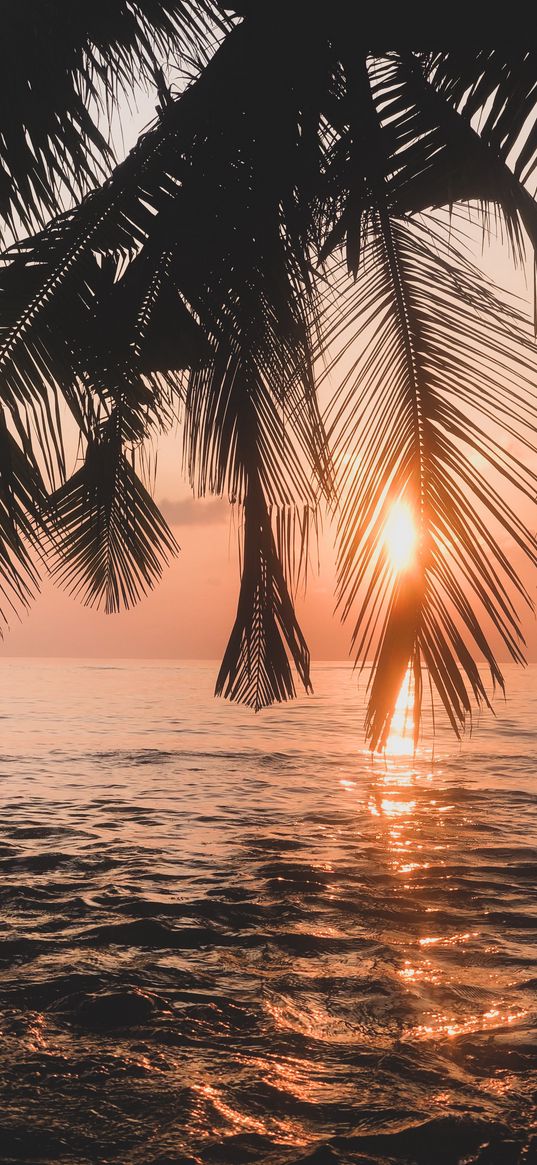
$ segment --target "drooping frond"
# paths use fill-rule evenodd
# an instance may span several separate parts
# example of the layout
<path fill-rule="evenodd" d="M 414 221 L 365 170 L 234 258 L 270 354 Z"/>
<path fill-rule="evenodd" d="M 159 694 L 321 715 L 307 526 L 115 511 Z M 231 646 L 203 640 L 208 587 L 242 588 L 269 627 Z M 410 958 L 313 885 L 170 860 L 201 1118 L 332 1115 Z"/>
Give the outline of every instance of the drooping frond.
<path fill-rule="evenodd" d="M 41 478 L 37 469 L 9 430 L 3 409 L 0 413 L 0 622 L 7 626 L 13 614 L 17 615 L 21 607 L 26 609 L 39 588 L 38 562 L 44 557 L 47 537 L 46 520 L 47 495 Z"/>
<path fill-rule="evenodd" d="M 522 660 L 523 642 L 513 596 L 530 603 L 505 540 L 536 564 L 537 542 L 508 493 L 534 502 L 537 478 L 523 451 L 536 455 L 530 434 L 535 428 L 537 405 L 534 387 L 537 358 L 526 321 L 515 308 L 500 299 L 431 221 L 421 227 L 385 216 L 374 219 L 359 280 L 346 294 L 341 336 L 354 339 L 350 366 L 332 404 L 331 415 L 344 498 L 339 526 L 339 593 L 344 615 L 354 619 L 353 642 L 358 660 L 373 659 L 367 725 L 373 748 L 384 745 L 397 698 L 408 667 L 414 670 L 419 689 L 422 666 L 426 666 L 456 732 L 471 712 L 470 692 L 480 702 L 488 699 L 478 660 L 485 659 L 494 682 L 503 684 L 495 648 L 502 642 L 514 660 Z M 417 530 L 417 547 L 411 562 L 402 570 L 392 567 L 386 537 L 393 505 L 407 506 Z"/>
<path fill-rule="evenodd" d="M 300 372 L 307 372 L 299 361 L 293 377 L 291 348 L 286 362 L 286 330 L 266 326 L 271 312 L 263 312 L 258 320 L 253 311 L 241 340 L 240 313 L 236 314 L 229 305 L 215 316 L 214 355 L 210 363 L 191 374 L 186 400 L 185 452 L 193 483 L 200 491 L 225 492 L 243 506 L 242 575 L 237 615 L 217 682 L 216 693 L 260 707 L 294 695 L 294 684 L 287 654 L 288 650 L 306 689 L 310 688 L 309 653 L 297 622 L 288 588 L 297 564 L 303 568 L 309 526 L 306 514 L 316 510 L 319 484 L 323 485 L 322 464 L 316 458 L 322 439 L 322 427 L 311 434 L 317 419 L 304 402 Z M 306 511 L 299 520 L 298 515 L 305 502 Z"/>
<path fill-rule="evenodd" d="M 65 460 L 59 402 L 63 396 L 82 432 L 87 431 L 93 404 L 88 395 L 81 392 L 78 383 L 79 366 L 76 347 L 72 340 L 81 316 L 87 322 L 91 309 L 91 282 L 98 270 L 89 246 L 85 247 L 87 232 L 81 231 L 75 239 L 69 218 L 60 220 L 40 236 L 5 254 L 0 261 L 0 397 L 27 452 L 36 462 L 40 458 L 49 483 L 53 489 L 65 475 Z"/>
<path fill-rule="evenodd" d="M 212 362 L 191 374 L 186 400 L 185 450 L 192 481 L 199 491 L 226 492 L 243 506 L 242 575 L 237 615 L 217 682 L 216 693 L 251 704 L 257 709 L 295 694 L 287 650 L 306 689 L 310 688 L 309 653 L 297 622 L 288 588 L 305 566 L 310 514 L 316 512 L 318 487 L 324 485 L 323 466 L 316 457 L 323 438 L 322 427 L 312 432 L 318 417 L 307 406 L 299 372 L 307 372 L 300 361 L 293 377 L 291 348 L 286 363 L 286 333 L 266 326 L 271 313 L 263 313 L 257 320 L 253 311 L 241 341 L 240 319 L 229 306 L 215 316 L 214 356 Z"/>
<path fill-rule="evenodd" d="M 242 504 L 244 511 L 244 532 L 242 542 L 242 578 L 236 619 L 217 682 L 217 693 L 252 704 L 256 709 L 294 695 L 294 685 L 286 651 L 287 647 L 306 689 L 310 688 L 309 653 L 296 619 L 289 593 L 289 582 L 296 578 L 296 553 L 303 569 L 308 527 L 306 515 L 295 525 L 301 502 L 306 499 L 306 512 L 315 512 L 317 503 L 315 479 L 311 480 L 311 446 L 308 442 L 307 410 L 301 410 L 296 424 L 291 409 L 287 421 L 275 398 L 278 382 L 263 378 L 261 353 L 255 351 L 255 343 L 234 351 L 230 334 L 221 335 L 212 365 L 191 375 L 187 399 L 186 451 L 194 482 L 199 471 L 201 487 L 220 493 L 227 489 L 230 497 Z M 269 361 L 266 372 L 275 372 L 273 361 Z M 271 512 L 275 522 L 276 536 L 271 521 Z"/>
<path fill-rule="evenodd" d="M 254 483 L 249 487 L 244 504 L 244 532 L 242 548 L 242 575 L 236 618 L 216 683 L 216 694 L 250 705 L 257 711 L 276 701 L 287 700 L 295 695 L 295 686 L 287 652 L 288 650 L 306 690 L 311 690 L 309 650 L 298 623 L 277 549 L 266 503 L 258 484 Z"/>
<path fill-rule="evenodd" d="M 122 438 L 120 416 L 117 412 L 102 430 L 100 439 L 89 442 L 83 465 L 51 498 L 52 518 L 58 542 L 53 577 L 75 595 L 81 595 L 86 605 L 103 606 L 107 614 L 132 606 L 161 578 L 163 566 L 179 549 L 163 517 L 135 471 L 132 458 L 127 455 Z"/>
<path fill-rule="evenodd" d="M 19 432 L 30 469 L 43 460 L 53 491 L 51 506 L 42 504 L 42 522 L 54 544 L 56 581 L 110 612 L 131 605 L 157 581 L 176 546 L 170 531 L 133 469 L 142 439 L 177 416 L 176 384 L 172 372 L 198 360 L 197 329 L 170 278 L 168 255 L 163 254 L 155 266 L 143 256 L 129 264 L 118 279 L 118 262 L 105 254 L 98 263 L 83 233 L 69 248 L 70 215 L 32 242 L 30 261 L 23 245 L 8 254 L 2 275 L 0 364 L 4 372 L 1 392 Z M 83 468 L 59 487 L 55 477 L 65 477 L 59 406 L 61 397 L 68 404 L 80 430 L 85 457 Z M 16 293 L 23 285 L 28 299 L 22 308 Z M 59 246 L 54 232 L 57 228 L 64 246 Z"/>

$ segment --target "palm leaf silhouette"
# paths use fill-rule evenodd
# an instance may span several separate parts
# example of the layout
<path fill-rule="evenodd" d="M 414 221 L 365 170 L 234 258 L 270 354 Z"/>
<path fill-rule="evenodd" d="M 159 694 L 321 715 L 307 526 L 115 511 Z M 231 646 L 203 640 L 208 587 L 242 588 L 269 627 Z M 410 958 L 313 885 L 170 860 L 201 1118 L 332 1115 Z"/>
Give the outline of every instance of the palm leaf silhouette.
<path fill-rule="evenodd" d="M 338 327 L 365 330 L 368 338 L 330 405 L 343 501 L 340 518 L 339 591 L 345 617 L 359 604 L 352 637 L 358 660 L 374 656 L 367 729 L 373 746 L 383 747 L 407 667 L 414 669 L 417 686 L 425 664 L 456 731 L 471 711 L 470 692 L 480 702 L 488 699 L 475 655 L 487 661 L 493 681 L 504 685 L 486 624 L 520 662 L 523 641 L 511 593 L 531 602 L 497 534 L 500 529 L 535 563 L 537 559 L 537 539 L 506 502 L 503 480 L 530 499 L 534 499 L 537 477 L 522 454 L 536 451 L 527 433 L 535 424 L 537 402 L 533 390 L 537 355 L 527 323 L 514 307 L 497 297 L 438 227 L 379 217 L 370 224 L 360 280 L 346 295 L 346 306 Z M 384 533 L 392 504 L 406 502 L 415 516 L 419 550 L 410 569 L 394 574 L 384 546 Z M 504 438 L 515 438 L 521 453 L 511 452 Z"/>
<path fill-rule="evenodd" d="M 35 596 L 39 584 L 38 563 L 44 558 L 48 540 L 47 515 L 48 499 L 44 484 L 38 470 L 9 430 L 3 410 L 0 415 L 0 596 L 0 618 L 7 627 L 11 614 L 18 615 L 21 607 L 26 608 Z"/>
<path fill-rule="evenodd" d="M 162 63 L 173 53 L 181 63 L 194 60 L 201 64 L 210 56 L 215 39 L 227 25 L 223 15 L 211 0 L 150 0 L 104 4 L 70 4 L 68 11 L 60 5 L 29 0 L 23 5 L 3 5 L 2 14 L 3 33 L 0 66 L 0 217 L 17 236 L 21 228 L 30 230 L 60 210 L 63 198 L 77 199 L 109 174 L 115 160 L 108 133 L 113 112 L 117 112 L 120 97 L 127 101 L 137 85 L 157 85 Z"/>
<path fill-rule="evenodd" d="M 208 60 L 218 8 L 190 2 L 154 5 L 141 38 L 134 32 L 119 65 L 111 40 L 106 84 L 128 85 L 136 61 L 150 57 L 143 36 L 158 50 L 188 41 L 199 55 L 199 74 L 180 97 L 164 93 L 158 121 L 111 176 L 81 204 L 5 254 L 0 272 L 0 394 L 18 450 L 52 499 L 47 511 L 25 515 L 32 531 L 40 521 L 51 542 L 58 579 L 112 610 L 132 602 L 154 582 L 175 545 L 132 466 L 147 440 L 184 414 L 185 463 L 195 492 L 225 494 L 243 508 L 242 577 L 237 616 L 217 685 L 220 692 L 260 707 L 295 691 L 288 655 L 309 687 L 309 656 L 293 610 L 292 589 L 305 564 L 320 497 L 335 501 L 331 457 L 316 395 L 315 358 L 324 359 L 342 381 L 328 415 L 341 489 L 339 597 L 344 614 L 353 618 L 357 655 L 375 655 L 367 727 L 373 745 L 383 744 L 404 671 L 413 667 L 418 691 L 426 665 L 456 730 L 470 711 L 471 698 L 488 699 L 476 659 L 485 658 L 495 683 L 503 683 L 494 645 L 499 638 L 517 660 L 523 649 L 514 597 L 529 598 L 498 538 L 508 535 L 533 562 L 536 546 L 494 475 L 533 500 L 536 482 L 522 459 L 507 449 L 506 437 L 532 450 L 534 344 L 521 313 L 484 283 L 465 257 L 454 217 L 448 231 L 425 211 L 471 201 L 486 230 L 496 217 L 517 261 L 537 238 L 536 206 L 520 179 L 531 171 L 536 153 L 532 133 L 519 140 L 532 108 L 534 55 L 487 50 L 476 55 L 356 49 L 356 18 L 351 3 L 313 12 L 300 2 L 285 14 L 285 38 L 269 4 L 245 5 L 232 26 L 218 25 L 222 43 Z M 389 505 L 403 497 L 418 516 L 419 550 L 415 570 L 393 579 L 381 544 Z M 65 401 L 81 433 L 84 465 L 67 481 L 60 418 Z M 88 167 L 91 135 L 78 128 Z M 335 255 L 343 247 L 347 276 Z"/>
<path fill-rule="evenodd" d="M 81 595 L 87 605 L 103 606 L 107 614 L 133 606 L 162 575 L 163 566 L 178 549 L 176 542 L 164 519 L 137 474 L 125 450 L 121 430 L 121 412 L 118 408 L 104 427 L 99 440 L 88 443 L 83 466 L 53 494 L 51 501 L 57 541 L 56 560 L 52 576 L 74 594 Z"/>

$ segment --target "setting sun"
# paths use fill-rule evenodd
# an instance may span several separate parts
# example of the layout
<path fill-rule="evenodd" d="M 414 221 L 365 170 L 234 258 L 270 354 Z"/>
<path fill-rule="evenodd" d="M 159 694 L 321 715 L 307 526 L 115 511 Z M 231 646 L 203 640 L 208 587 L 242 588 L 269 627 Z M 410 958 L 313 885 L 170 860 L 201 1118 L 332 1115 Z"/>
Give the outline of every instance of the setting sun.
<path fill-rule="evenodd" d="M 405 570 L 409 567 L 413 559 L 417 541 L 417 531 L 413 515 L 409 506 L 405 503 L 398 501 L 393 505 L 384 530 L 384 541 L 393 569 L 398 572 Z"/>

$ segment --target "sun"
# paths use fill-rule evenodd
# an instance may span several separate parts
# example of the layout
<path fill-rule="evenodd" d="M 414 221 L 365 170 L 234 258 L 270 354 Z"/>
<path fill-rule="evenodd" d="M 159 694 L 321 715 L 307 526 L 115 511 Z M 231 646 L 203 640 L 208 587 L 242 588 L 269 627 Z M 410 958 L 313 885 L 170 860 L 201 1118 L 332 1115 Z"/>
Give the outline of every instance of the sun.
<path fill-rule="evenodd" d="M 383 539 L 393 570 L 399 572 L 408 569 L 414 559 L 417 542 L 417 531 L 412 511 L 406 503 L 398 501 L 392 507 L 384 529 Z"/>

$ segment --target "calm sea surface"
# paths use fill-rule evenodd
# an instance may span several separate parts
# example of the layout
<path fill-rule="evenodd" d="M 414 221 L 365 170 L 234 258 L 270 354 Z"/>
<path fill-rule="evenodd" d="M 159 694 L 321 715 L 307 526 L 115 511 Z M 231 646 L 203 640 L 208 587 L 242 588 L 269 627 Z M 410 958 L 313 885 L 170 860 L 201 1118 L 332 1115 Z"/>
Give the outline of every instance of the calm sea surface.
<path fill-rule="evenodd" d="M 316 695 L 257 716 L 212 699 L 214 667 L 177 662 L 3 661 L 0 688 L 0 1028 L 0 1161 L 157 1165 L 269 1163 L 273 1165 L 391 1162 L 497 1165 L 537 1162 L 537 910 L 537 669 L 509 674 L 509 699 L 460 746 L 440 728 L 434 751 L 371 760 L 362 746 L 363 697 L 348 666 L 323 664 L 315 669 Z"/>

